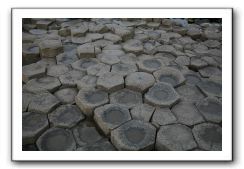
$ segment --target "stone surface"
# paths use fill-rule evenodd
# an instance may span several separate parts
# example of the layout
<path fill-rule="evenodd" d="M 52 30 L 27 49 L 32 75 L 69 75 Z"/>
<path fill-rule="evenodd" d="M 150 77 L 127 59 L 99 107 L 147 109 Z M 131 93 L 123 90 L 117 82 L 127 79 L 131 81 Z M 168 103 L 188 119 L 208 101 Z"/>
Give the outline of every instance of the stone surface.
<path fill-rule="evenodd" d="M 30 103 L 28 107 L 28 111 L 32 112 L 41 113 L 47 114 L 54 110 L 60 103 L 58 99 L 56 97 L 49 93 L 40 93 L 42 94 L 38 94 Z"/>
<path fill-rule="evenodd" d="M 130 112 L 131 114 L 132 119 L 137 120 L 146 121 L 144 122 L 149 122 L 151 118 L 153 113 L 154 113 L 155 107 L 151 106 L 147 104 L 139 104 L 141 105 L 137 105 L 137 106 L 132 108 Z"/>
<path fill-rule="evenodd" d="M 185 82 L 185 79 L 182 73 L 176 69 L 169 67 L 164 67 L 159 70 L 154 72 L 153 74 L 157 82 L 162 82 L 167 83 L 173 86 L 173 87 L 177 87 L 181 85 Z"/>
<path fill-rule="evenodd" d="M 213 97 L 209 97 L 202 100 L 197 103 L 196 106 L 199 111 L 204 117 L 207 121 L 216 123 L 220 123 L 222 120 L 222 106 L 221 102 L 217 99 Z"/>
<path fill-rule="evenodd" d="M 142 103 L 142 97 L 141 93 L 130 90 L 125 88 L 125 89 L 120 90 L 115 92 L 111 94 L 110 95 L 110 103 L 115 104 L 117 104 L 123 106 L 127 108 L 131 108 L 136 106 Z"/>
<path fill-rule="evenodd" d="M 156 128 L 154 127 L 149 123 L 144 122 L 137 120 L 132 120 L 122 125 L 111 132 L 111 140 L 114 146 L 119 150 L 130 151 L 134 151 L 143 150 L 145 151 L 154 149 L 154 145 L 156 133 Z"/>
<path fill-rule="evenodd" d="M 112 72 L 117 73 L 123 76 L 125 76 L 129 74 L 137 71 L 137 67 L 135 65 L 120 63 L 112 65 L 111 73 Z"/>
<path fill-rule="evenodd" d="M 62 104 L 71 104 L 75 103 L 75 97 L 77 94 L 78 93 L 76 89 L 74 88 L 63 88 L 65 89 L 61 89 L 55 92 L 54 95 L 59 99 Z"/>
<path fill-rule="evenodd" d="M 94 58 L 84 58 L 82 59 L 81 59 L 71 64 L 73 68 L 81 71 L 87 71 L 88 68 L 97 64 L 98 64 L 98 60 Z"/>
<path fill-rule="evenodd" d="M 62 85 L 62 86 L 69 87 L 76 87 L 76 86 L 79 80 L 80 81 L 85 75 L 85 73 L 81 71 L 77 70 L 72 70 L 60 76 L 59 77 L 60 81 Z"/>
<path fill-rule="evenodd" d="M 93 116 L 93 111 L 95 108 L 105 104 L 109 102 L 108 97 L 108 93 L 105 92 L 101 90 L 95 89 L 83 89 L 79 91 L 79 92 L 75 98 L 76 103 L 79 108 L 81 109 L 84 114 L 90 117 Z"/>
<path fill-rule="evenodd" d="M 200 75 L 203 77 L 209 77 L 213 75 L 221 75 L 221 71 L 217 68 L 212 66 L 208 66 L 208 67 L 203 68 L 199 70 Z"/>
<path fill-rule="evenodd" d="M 191 85 L 183 85 L 179 87 L 176 90 L 179 95 L 180 95 L 181 99 L 181 100 L 193 102 L 196 102 L 204 98 L 204 96 L 200 90 L 196 87 Z"/>
<path fill-rule="evenodd" d="M 98 89 L 102 89 L 108 92 L 113 92 L 120 89 L 124 88 L 124 81 L 123 76 L 122 76 L 119 74 L 111 72 L 109 72 L 107 73 L 102 75 L 98 77 L 97 82 L 97 87 Z"/>
<path fill-rule="evenodd" d="M 86 44 L 78 46 L 77 51 L 77 55 L 78 53 L 79 58 L 91 58 L 95 57 L 95 46 L 94 46 L 90 44 Z"/>
<path fill-rule="evenodd" d="M 214 151 L 222 151 L 222 128 L 219 126 L 215 124 L 207 123 L 201 123 L 203 124 L 196 125 L 192 130 L 194 136 L 196 141 L 201 149 L 205 150 Z"/>
<path fill-rule="evenodd" d="M 81 80 L 77 81 L 77 87 L 80 91 L 80 89 L 90 88 L 94 88 L 96 87 L 97 77 L 92 75 L 88 75 L 84 76 Z"/>
<path fill-rule="evenodd" d="M 26 43 L 28 44 L 23 44 L 22 47 L 22 63 L 23 65 L 27 65 L 33 63 L 35 63 L 40 60 L 40 54 L 39 47 L 37 45 Z"/>
<path fill-rule="evenodd" d="M 110 67 L 110 65 L 102 64 L 104 63 L 99 63 L 95 65 L 93 65 L 87 68 L 87 74 L 89 75 L 100 76 L 109 72 L 110 72 L 111 65 Z"/>
<path fill-rule="evenodd" d="M 196 73 L 192 73 L 188 72 L 189 73 L 184 73 L 184 76 L 186 80 L 185 82 L 187 85 L 191 85 L 195 86 L 197 84 L 201 81 L 201 77 Z"/>
<path fill-rule="evenodd" d="M 76 55 L 77 54 L 62 53 L 56 56 L 57 64 L 63 64 L 67 65 L 71 64 L 79 59 L 78 58 Z"/>
<path fill-rule="evenodd" d="M 140 57 L 139 61 L 137 63 L 139 70 L 140 71 L 151 73 L 162 68 L 163 66 L 164 68 L 164 62 L 163 64 L 162 60 L 155 58 L 147 56 L 143 57 Z"/>
<path fill-rule="evenodd" d="M 42 151 L 71 151 L 76 149 L 76 143 L 74 139 L 71 131 L 67 129 L 58 128 L 54 127 L 49 129 L 39 137 L 36 143 L 39 150 Z"/>
<path fill-rule="evenodd" d="M 55 57 L 59 54 L 63 52 L 63 48 L 62 44 L 60 40 L 46 40 L 42 41 L 39 45 L 41 58 L 42 57 L 52 58 Z"/>
<path fill-rule="evenodd" d="M 102 140 L 100 141 L 99 141 L 91 145 L 83 146 L 84 147 L 80 147 L 75 151 L 116 151 L 115 147 L 108 141 Z"/>
<path fill-rule="evenodd" d="M 103 132 L 105 135 L 109 135 L 112 130 L 118 127 L 124 123 L 130 120 L 131 120 L 131 116 L 129 110 L 121 106 L 116 105 L 112 104 L 108 104 L 103 106 L 102 106 L 95 109 L 94 114 L 94 119 L 96 123 Z"/>
<path fill-rule="evenodd" d="M 55 77 L 58 77 L 68 72 L 69 70 L 69 68 L 67 66 L 63 65 L 54 65 L 49 67 L 48 67 L 47 71 L 47 75 Z"/>
<path fill-rule="evenodd" d="M 131 40 L 129 40 L 124 43 L 123 48 L 126 52 L 134 53 L 134 54 L 138 55 L 142 53 L 143 51 L 143 46 L 141 42 L 141 41 L 133 39 Z"/>
<path fill-rule="evenodd" d="M 32 144 L 35 143 L 36 139 L 49 127 L 49 125 L 47 117 L 45 114 L 28 112 L 24 112 L 22 115 L 22 144 L 24 145 L 28 144 Z"/>
<path fill-rule="evenodd" d="M 135 72 L 133 73 L 132 73 L 126 76 L 125 81 L 126 88 L 140 92 L 144 92 L 150 87 L 154 84 L 155 80 L 154 78 L 151 74 L 143 72 Z"/>
<path fill-rule="evenodd" d="M 48 118 L 51 126 L 58 127 L 70 128 L 73 127 L 79 122 L 85 118 L 84 114 L 82 113 L 78 107 L 74 105 L 66 104 L 67 105 L 62 105 L 60 106 L 54 111 L 49 114 L 48 113 Z"/>
<path fill-rule="evenodd" d="M 149 88 L 148 92 L 146 93 L 144 97 L 145 97 L 145 102 L 152 105 L 156 106 L 165 107 L 170 107 L 172 106 L 179 101 L 180 97 L 179 96 L 173 88 L 172 86 L 166 83 L 156 83 L 153 87 Z"/>
<path fill-rule="evenodd" d="M 177 119 L 176 118 L 169 108 L 161 108 L 157 107 L 152 117 L 152 124 L 153 124 L 159 127 L 161 126 L 177 123 Z"/>
<path fill-rule="evenodd" d="M 204 81 L 203 81 L 197 84 L 197 85 L 202 92 L 207 96 L 211 96 L 222 97 L 222 84 L 219 83 L 212 80 L 206 80 Z"/>
<path fill-rule="evenodd" d="M 196 141 L 195 143 L 191 130 L 191 129 L 183 125 L 179 124 L 172 124 L 174 125 L 161 126 L 157 134 L 155 149 L 156 147 L 156 150 L 165 151 L 185 151 L 193 149 L 197 147 Z"/>
<path fill-rule="evenodd" d="M 28 82 L 30 79 L 43 77 L 45 75 L 46 71 L 46 66 L 41 64 L 35 63 L 33 63 L 22 67 L 22 79 L 24 82 Z"/>

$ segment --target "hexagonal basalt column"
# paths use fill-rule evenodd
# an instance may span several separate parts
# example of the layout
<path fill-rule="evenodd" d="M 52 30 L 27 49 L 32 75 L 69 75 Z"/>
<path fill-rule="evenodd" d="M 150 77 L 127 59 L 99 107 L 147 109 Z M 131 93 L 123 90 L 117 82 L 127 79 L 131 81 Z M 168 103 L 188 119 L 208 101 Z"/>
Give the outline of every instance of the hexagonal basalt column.
<path fill-rule="evenodd" d="M 199 70 L 200 75 L 203 77 L 207 78 L 213 75 L 220 75 L 223 73 L 216 67 L 210 66 L 206 66 L 208 67 L 205 67 Z"/>
<path fill-rule="evenodd" d="M 46 66 L 41 64 L 35 63 L 31 64 L 30 64 L 22 67 L 22 81 L 26 82 L 31 79 L 35 78 L 39 78 L 45 75 L 46 70 Z"/>
<path fill-rule="evenodd" d="M 82 79 L 85 75 L 85 73 L 81 71 L 75 70 L 71 70 L 73 71 L 70 71 L 66 73 L 63 75 L 59 76 L 60 82 L 61 82 L 63 86 L 68 87 L 75 87 L 77 85 L 78 81 Z"/>
<path fill-rule="evenodd" d="M 143 57 L 145 56 L 141 57 L 140 56 L 138 63 L 137 61 L 138 68 L 139 66 L 139 71 L 143 71 L 146 72 L 151 73 L 155 71 L 160 69 L 166 65 L 162 62 L 163 61 L 157 58 L 155 58 L 148 56 Z"/>
<path fill-rule="evenodd" d="M 173 87 L 177 87 L 184 83 L 185 81 L 185 79 L 183 75 L 179 70 L 169 67 L 164 67 L 166 68 L 162 68 L 159 70 L 154 72 L 153 75 L 154 75 L 157 82 L 164 82 L 169 84 L 173 86 Z"/>
<path fill-rule="evenodd" d="M 111 66 L 109 65 L 104 64 L 102 63 L 98 63 L 98 64 L 91 66 L 87 68 L 87 74 L 89 75 L 100 76 L 109 72 L 110 72 L 110 70 Z"/>
<path fill-rule="evenodd" d="M 222 84 L 211 80 L 207 80 L 203 81 L 197 84 L 197 85 L 200 89 L 206 96 L 210 96 L 211 98 L 211 96 L 222 97 Z"/>
<path fill-rule="evenodd" d="M 126 87 L 133 90 L 141 92 L 144 92 L 150 87 L 154 84 L 155 80 L 154 78 L 151 74 L 143 72 L 134 72 L 136 73 L 132 73 L 128 75 L 125 79 Z"/>
<path fill-rule="evenodd" d="M 111 94 L 110 97 L 110 103 L 117 104 L 123 106 L 125 106 L 127 108 L 131 108 L 136 106 L 142 103 L 142 94 L 128 89 L 124 89 L 120 90 Z"/>
<path fill-rule="evenodd" d="M 82 147 L 77 148 L 76 152 L 77 151 L 116 151 L 115 147 L 108 141 L 105 139 L 103 140 L 101 140 L 93 144 L 84 146 Z"/>
<path fill-rule="evenodd" d="M 179 101 L 180 97 L 179 96 L 176 92 L 172 86 L 166 83 L 157 83 L 152 87 L 151 87 L 147 93 L 145 95 L 145 102 L 155 106 L 166 107 L 170 107 L 172 106 Z"/>
<path fill-rule="evenodd" d="M 40 56 L 39 47 L 35 45 L 31 44 L 27 43 L 29 44 L 22 44 L 22 63 L 23 65 L 27 65 L 33 63 L 34 63 L 40 60 Z"/>
<path fill-rule="evenodd" d="M 113 65 L 112 66 L 111 72 L 117 73 L 123 76 L 125 76 L 129 74 L 137 71 L 137 66 L 135 65 L 120 63 Z"/>
<path fill-rule="evenodd" d="M 99 61 L 97 59 L 93 58 L 85 58 L 81 59 L 71 64 L 73 68 L 81 71 L 87 71 L 88 68 L 95 65 L 99 63 Z"/>
<path fill-rule="evenodd" d="M 156 150 L 165 151 L 183 151 L 192 150 L 192 149 L 197 147 L 196 141 L 195 143 L 191 130 L 191 129 L 183 125 L 179 124 L 172 124 L 174 125 L 161 126 L 157 134 L 156 143 Z"/>
<path fill-rule="evenodd" d="M 132 120 L 122 125 L 111 132 L 111 140 L 114 146 L 119 150 L 123 150 L 128 151 L 128 150 L 133 151 L 143 150 L 147 151 L 148 150 L 152 150 L 154 147 L 155 138 L 156 134 L 156 128 L 154 127 L 149 123 L 144 122 L 137 120 Z"/>
<path fill-rule="evenodd" d="M 28 112 L 26 112 L 22 114 L 22 144 L 24 145 L 29 144 L 33 144 L 42 132 L 44 132 L 49 126 L 48 120 L 46 115 L 44 114 Z"/>
<path fill-rule="evenodd" d="M 92 75 L 87 75 L 85 76 L 80 80 L 77 82 L 77 88 L 80 89 L 90 88 L 94 88 L 96 87 L 97 77 Z"/>
<path fill-rule="evenodd" d="M 58 88 L 59 88 L 61 84 L 60 85 L 60 81 L 57 78 L 48 76 L 44 77 L 38 78 L 37 79 L 33 79 L 27 82 L 27 84 L 22 88 L 25 90 L 30 92 L 37 93 L 45 91 L 53 92 L 54 91 Z"/>
<path fill-rule="evenodd" d="M 73 137 L 72 133 L 69 129 L 65 129 L 59 128 L 54 127 L 49 129 L 39 137 L 36 143 L 37 146 L 40 151 L 71 151 L 76 149 L 76 143 Z"/>
<path fill-rule="evenodd" d="M 124 81 L 123 76 L 122 76 L 119 74 L 111 72 L 109 72 L 100 76 L 99 77 L 97 81 L 97 87 L 104 90 L 108 92 L 113 92 L 120 89 L 124 88 Z"/>
<path fill-rule="evenodd" d="M 55 65 L 48 67 L 47 71 L 47 75 L 55 77 L 57 77 L 66 73 L 70 70 L 69 69 L 66 65 Z"/>
<path fill-rule="evenodd" d="M 147 104 L 139 104 L 141 105 L 137 105 L 137 106 L 132 108 L 130 112 L 131 112 L 131 115 L 132 119 L 137 120 L 146 121 L 144 122 L 149 122 L 153 113 L 154 113 L 155 107 L 153 107 Z"/>
<path fill-rule="evenodd" d="M 197 108 L 200 112 L 205 118 L 208 121 L 216 123 L 220 123 L 222 120 L 222 105 L 220 101 L 217 100 L 219 99 L 209 97 L 209 98 L 204 99 L 198 102 L 196 105 Z"/>
<path fill-rule="evenodd" d="M 74 136 L 77 143 L 80 146 L 90 145 L 93 144 L 102 139 L 102 137 L 98 132 L 95 127 L 84 127 L 78 126 L 74 128 L 73 131 Z"/>
<path fill-rule="evenodd" d="M 207 123 L 201 123 L 203 124 L 196 125 L 192 130 L 194 136 L 200 148 L 204 150 L 215 151 L 221 151 L 222 149 L 222 128 L 219 126 L 215 124 Z"/>
<path fill-rule="evenodd" d="M 45 113 L 45 114 L 49 113 L 57 107 L 60 103 L 58 99 L 56 97 L 49 93 L 42 93 L 38 95 L 34 98 L 33 99 L 30 103 L 28 109 L 28 111 L 33 112 L 41 113 Z"/>
<path fill-rule="evenodd" d="M 85 114 L 90 117 L 93 115 L 93 111 L 95 108 L 105 104 L 109 102 L 108 97 L 108 93 L 107 93 L 104 91 L 96 89 L 84 89 L 80 90 L 78 94 L 75 98 L 76 103 L 79 107 L 84 113 Z"/>
<path fill-rule="evenodd" d="M 127 52 L 133 53 L 137 55 L 142 53 L 143 51 L 143 46 L 141 41 L 135 39 L 131 39 L 131 40 L 126 41 L 123 46 L 123 49 Z"/>
<path fill-rule="evenodd" d="M 63 64 L 67 65 L 71 64 L 76 61 L 78 60 L 78 58 L 76 54 L 62 53 L 56 56 L 57 64 Z"/>
<path fill-rule="evenodd" d="M 200 113 L 198 111 L 194 104 L 193 104 L 189 102 L 179 102 L 181 103 L 176 104 L 171 110 L 177 118 L 178 122 L 182 124 L 190 126 L 200 123 L 204 122 L 204 120 Z"/>
<path fill-rule="evenodd" d="M 91 58 L 95 57 L 95 46 L 91 44 L 84 44 L 77 47 L 77 53 L 80 59 L 81 58 Z"/>
<path fill-rule="evenodd" d="M 201 81 L 201 77 L 196 73 L 187 72 L 189 73 L 184 73 L 184 76 L 186 80 L 185 84 L 186 82 L 186 84 L 195 86 L 197 84 Z"/>
<path fill-rule="evenodd" d="M 78 93 L 76 89 L 74 88 L 63 88 L 65 89 L 61 89 L 54 93 L 54 95 L 62 102 L 60 103 L 67 104 L 71 104 L 75 103 L 75 97 L 77 94 Z"/>
<path fill-rule="evenodd" d="M 51 56 L 51 58 L 55 57 L 59 54 L 63 52 L 63 48 L 62 44 L 60 40 L 43 40 L 39 45 L 41 57 L 45 57 L 50 58 Z"/>
<path fill-rule="evenodd" d="M 181 97 L 181 99 L 185 101 L 196 102 L 204 98 L 204 96 L 200 90 L 195 86 L 187 85 L 181 85 L 183 86 L 179 86 L 176 90 Z"/>
<path fill-rule="evenodd" d="M 176 123 L 177 121 L 176 117 L 174 115 L 169 108 L 163 108 L 157 107 L 154 113 L 153 112 L 152 120 L 151 120 L 153 124 L 157 126 L 158 127 L 162 126 L 163 125 L 167 125 Z"/>
<path fill-rule="evenodd" d="M 56 110 L 49 114 L 48 115 L 49 120 L 52 126 L 59 127 L 61 127 L 70 128 L 74 126 L 79 122 L 85 118 L 85 117 L 78 107 L 74 105 L 70 105 L 69 104 L 65 105 L 62 105 L 56 109 Z"/>
<path fill-rule="evenodd" d="M 104 106 L 96 108 L 94 112 L 94 119 L 97 124 L 101 129 L 104 133 L 105 135 L 109 135 L 112 129 L 113 130 L 115 128 L 128 121 L 132 119 L 131 118 L 129 110 L 123 107 L 117 105 L 109 104 Z"/>

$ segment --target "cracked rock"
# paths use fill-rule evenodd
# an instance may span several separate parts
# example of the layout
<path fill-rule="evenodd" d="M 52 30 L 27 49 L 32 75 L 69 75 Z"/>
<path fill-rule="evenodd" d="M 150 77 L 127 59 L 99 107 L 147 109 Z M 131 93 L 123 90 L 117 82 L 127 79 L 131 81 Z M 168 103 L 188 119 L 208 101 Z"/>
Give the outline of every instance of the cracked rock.
<path fill-rule="evenodd" d="M 63 65 L 54 65 L 49 67 L 48 67 L 47 71 L 47 75 L 55 77 L 59 77 L 59 76 L 64 74 L 68 72 L 69 70 L 69 68 L 67 66 Z"/>
<path fill-rule="evenodd" d="M 204 96 L 198 88 L 194 86 L 190 85 L 181 85 L 183 86 L 179 86 L 176 90 L 181 97 L 181 99 L 185 101 L 196 102 L 204 98 Z"/>
<path fill-rule="evenodd" d="M 75 151 L 116 151 L 115 147 L 108 141 L 104 140 L 100 140 L 102 141 L 99 141 L 91 145 L 87 145 L 82 147 L 80 147 Z"/>
<path fill-rule="evenodd" d="M 97 87 L 100 89 L 102 89 L 108 92 L 113 92 L 120 89 L 124 88 L 124 81 L 123 76 L 122 76 L 119 74 L 111 72 L 109 72 L 107 73 L 102 75 L 98 77 L 97 82 Z"/>
<path fill-rule="evenodd" d="M 112 66 L 101 63 L 98 63 L 98 64 L 91 66 L 87 68 L 87 74 L 89 75 L 100 76 L 109 72 L 111 67 Z"/>
<path fill-rule="evenodd" d="M 85 58 L 81 59 L 71 64 L 73 68 L 78 70 L 86 72 L 88 68 L 95 65 L 99 63 L 99 61 L 97 59 L 93 58 Z"/>
<path fill-rule="evenodd" d="M 28 82 L 30 79 L 43 77 L 45 75 L 46 71 L 46 66 L 41 64 L 35 63 L 33 63 L 22 67 L 22 79 L 24 82 Z"/>
<path fill-rule="evenodd" d="M 127 52 L 136 54 L 137 55 L 141 54 L 143 51 L 143 46 L 141 42 L 141 41 L 135 39 L 131 39 L 131 40 L 126 41 L 124 45 L 123 44 L 123 49 Z"/>
<path fill-rule="evenodd" d="M 40 60 L 40 54 L 39 47 L 37 45 L 29 44 L 22 44 L 22 64 L 25 65 L 32 64 L 30 63 L 35 63 Z"/>
<path fill-rule="evenodd" d="M 153 107 L 147 104 L 139 104 L 141 105 L 137 105 L 137 106 L 132 108 L 130 112 L 131 114 L 132 119 L 137 120 L 146 121 L 144 122 L 149 122 L 155 109 L 155 107 Z"/>
<path fill-rule="evenodd" d="M 129 74 L 137 71 L 137 66 L 135 65 L 120 63 L 112 65 L 111 73 L 112 72 L 117 73 L 123 76 L 125 76 Z"/>
<path fill-rule="evenodd" d="M 79 90 L 82 89 L 89 88 L 87 89 L 91 88 L 95 88 L 96 87 L 97 77 L 92 75 L 87 75 L 82 78 L 82 79 L 77 82 L 77 87 Z"/>
<path fill-rule="evenodd" d="M 77 94 L 78 93 L 76 89 L 74 88 L 63 88 L 65 89 L 61 89 L 55 92 L 54 95 L 60 100 L 62 104 L 71 104 L 75 103 L 75 97 Z"/>
<path fill-rule="evenodd" d="M 63 53 L 63 48 L 62 44 L 60 40 L 44 40 L 39 44 L 40 52 L 41 57 L 48 58 L 52 58 L 57 56 L 58 54 Z"/>
<path fill-rule="evenodd" d="M 163 66 L 164 68 L 164 63 L 160 59 L 147 56 L 143 57 L 140 57 L 138 63 L 137 61 L 138 68 L 139 66 L 139 71 L 142 71 L 146 72 L 151 73 L 162 68 Z"/>
<path fill-rule="evenodd" d="M 211 96 L 222 97 L 222 84 L 214 81 L 212 80 L 204 80 L 206 81 L 202 81 L 199 83 L 197 85 L 203 93 L 207 96 Z"/>
<path fill-rule="evenodd" d="M 75 87 L 77 85 L 78 81 L 80 81 L 85 75 L 85 73 L 81 71 L 75 70 L 71 70 L 73 71 L 70 71 L 60 76 L 59 77 L 60 81 L 62 84 L 62 86 L 67 87 Z"/>
<path fill-rule="evenodd" d="M 159 127 L 162 126 L 176 123 L 177 121 L 176 117 L 174 115 L 170 110 L 169 108 L 161 108 L 157 107 L 152 117 L 152 124 L 153 124 Z"/>

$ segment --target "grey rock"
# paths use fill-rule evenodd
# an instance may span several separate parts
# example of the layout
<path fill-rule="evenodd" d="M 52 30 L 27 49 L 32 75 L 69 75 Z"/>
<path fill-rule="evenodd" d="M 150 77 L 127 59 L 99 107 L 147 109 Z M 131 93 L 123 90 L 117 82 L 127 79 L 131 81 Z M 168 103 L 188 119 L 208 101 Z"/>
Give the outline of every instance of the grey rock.
<path fill-rule="evenodd" d="M 100 56 L 101 63 L 102 62 L 106 64 L 112 65 L 120 62 L 120 60 L 118 56 L 111 55 L 107 55 L 103 54 Z"/>
<path fill-rule="evenodd" d="M 45 75 L 46 71 L 46 66 L 41 64 L 35 63 L 33 63 L 22 67 L 22 81 L 26 82 L 30 80 L 30 79 L 43 77 Z"/>
<path fill-rule="evenodd" d="M 76 86 L 79 80 L 80 81 L 85 75 L 85 73 L 81 71 L 77 70 L 72 70 L 60 76 L 59 77 L 60 81 L 64 87 L 76 87 Z"/>
<path fill-rule="evenodd" d="M 186 56 L 178 56 L 175 60 L 175 61 L 178 65 L 185 66 L 191 65 L 190 64 L 190 58 Z"/>
<path fill-rule="evenodd" d="M 124 88 L 124 81 L 123 76 L 122 76 L 119 74 L 111 72 L 109 72 L 107 73 L 102 75 L 98 77 L 97 82 L 97 88 L 102 89 L 108 92 L 113 92 L 120 89 Z"/>
<path fill-rule="evenodd" d="M 102 63 L 98 63 L 98 64 L 91 66 L 87 68 L 87 74 L 89 75 L 100 76 L 109 72 L 110 72 L 111 67 L 112 66 L 108 65 Z"/>
<path fill-rule="evenodd" d="M 118 43 L 122 41 L 122 38 L 120 36 L 110 33 L 105 33 L 104 35 L 104 39 L 111 41 L 115 43 Z"/>
<path fill-rule="evenodd" d="M 187 85 L 191 85 L 195 86 L 197 84 L 201 81 L 201 77 L 196 73 L 186 72 L 188 73 L 184 73 L 184 76 L 186 80 L 185 82 Z"/>
<path fill-rule="evenodd" d="M 196 86 L 188 85 L 181 85 L 183 86 L 179 86 L 176 90 L 177 92 L 181 97 L 181 99 L 185 101 L 196 102 L 204 98 L 204 96 L 201 92 Z"/>
<path fill-rule="evenodd" d="M 99 63 L 99 61 L 97 59 L 93 58 L 84 58 L 82 59 L 81 59 L 71 64 L 73 68 L 81 71 L 87 71 L 87 69 L 91 66 L 93 66 Z"/>
<path fill-rule="evenodd" d="M 75 151 L 116 151 L 115 147 L 108 141 L 104 140 L 100 140 L 102 141 L 99 141 L 91 145 L 83 146 L 84 147 L 80 147 Z"/>
<path fill-rule="evenodd" d="M 81 80 L 77 81 L 77 87 L 80 91 L 80 89 L 89 88 L 94 88 L 96 87 L 97 77 L 92 75 L 88 75 L 84 76 Z"/>
<path fill-rule="evenodd" d="M 76 89 L 74 88 L 63 88 L 65 89 L 61 89 L 55 92 L 54 95 L 59 99 L 62 104 L 71 104 L 75 103 L 75 97 L 77 94 L 78 93 Z"/>
<path fill-rule="evenodd" d="M 133 53 L 137 55 L 141 54 L 143 51 L 143 46 L 141 42 L 141 41 L 135 39 L 131 39 L 131 40 L 126 41 L 124 45 L 123 44 L 123 49 L 127 52 Z"/>
<path fill-rule="evenodd" d="M 47 31 L 42 29 L 33 29 L 29 30 L 30 33 L 34 35 L 43 35 L 47 33 Z"/>
<path fill-rule="evenodd" d="M 120 63 L 112 65 L 111 73 L 112 72 L 117 73 L 123 76 L 125 76 L 129 74 L 137 71 L 137 66 L 135 65 Z"/>
<path fill-rule="evenodd" d="M 199 83 L 197 85 L 202 92 L 207 96 L 211 96 L 222 97 L 222 84 L 218 82 L 211 80 L 205 80 L 203 81 L 202 81 Z"/>
<path fill-rule="evenodd" d="M 56 56 L 57 64 L 63 64 L 67 65 L 71 64 L 79 59 L 78 58 L 76 55 L 77 54 L 62 53 Z"/>
<path fill-rule="evenodd" d="M 85 44 L 84 44 L 77 47 L 77 53 L 79 58 L 94 58 L 95 56 L 96 51 L 94 50 L 98 50 L 95 46 L 89 43 Z"/>
<path fill-rule="evenodd" d="M 211 66 L 207 66 L 209 67 L 205 67 L 199 70 L 199 72 L 202 77 L 207 77 L 207 78 L 213 75 L 221 75 L 222 74 L 220 70 L 218 68 Z"/>
<path fill-rule="evenodd" d="M 69 68 L 65 65 L 55 65 L 48 67 L 47 71 L 47 75 L 55 77 L 58 77 L 68 72 L 69 70 Z"/>
<path fill-rule="evenodd" d="M 152 117 L 152 124 L 153 124 L 159 127 L 165 125 L 167 125 L 177 123 L 177 120 L 173 113 L 171 112 L 169 108 L 161 108 L 157 107 Z"/>
<path fill-rule="evenodd" d="M 140 57 L 138 63 L 137 61 L 138 68 L 139 66 L 139 71 L 143 71 L 146 72 L 151 73 L 155 71 L 160 69 L 165 66 L 163 62 L 161 62 L 163 61 L 157 58 L 155 58 L 148 56 L 142 56 L 144 57 Z"/>
<path fill-rule="evenodd" d="M 63 48 L 62 44 L 60 40 L 44 40 L 39 44 L 40 52 L 41 57 L 50 58 L 56 57 L 58 54 L 63 53 Z"/>
<path fill-rule="evenodd" d="M 153 107 L 147 104 L 139 104 L 141 105 L 137 105 L 137 106 L 132 108 L 130 112 L 131 114 L 132 119 L 136 120 L 140 120 L 145 122 L 149 122 L 154 112 L 155 108 L 156 107 Z"/>
<path fill-rule="evenodd" d="M 33 63 L 35 63 L 40 60 L 40 56 L 39 47 L 36 45 L 31 44 L 27 43 L 29 44 L 22 44 L 22 63 L 23 65 L 27 65 Z"/>

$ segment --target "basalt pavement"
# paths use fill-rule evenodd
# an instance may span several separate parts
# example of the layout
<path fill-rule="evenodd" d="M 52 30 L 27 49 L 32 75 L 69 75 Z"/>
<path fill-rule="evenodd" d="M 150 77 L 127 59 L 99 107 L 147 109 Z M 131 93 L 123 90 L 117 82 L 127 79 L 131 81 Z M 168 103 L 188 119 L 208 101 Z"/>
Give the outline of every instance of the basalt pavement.
<path fill-rule="evenodd" d="M 69 150 L 80 151 L 88 151 L 145 150 L 168 151 L 222 151 L 222 145 L 222 46 L 221 23 L 213 23 L 206 20 L 202 21 L 182 24 L 182 20 L 172 19 L 148 19 L 23 19 L 22 54 L 22 77 L 23 81 L 22 106 L 22 147 L 24 151 L 34 150 L 47 151 L 52 150 L 65 151 Z"/>

